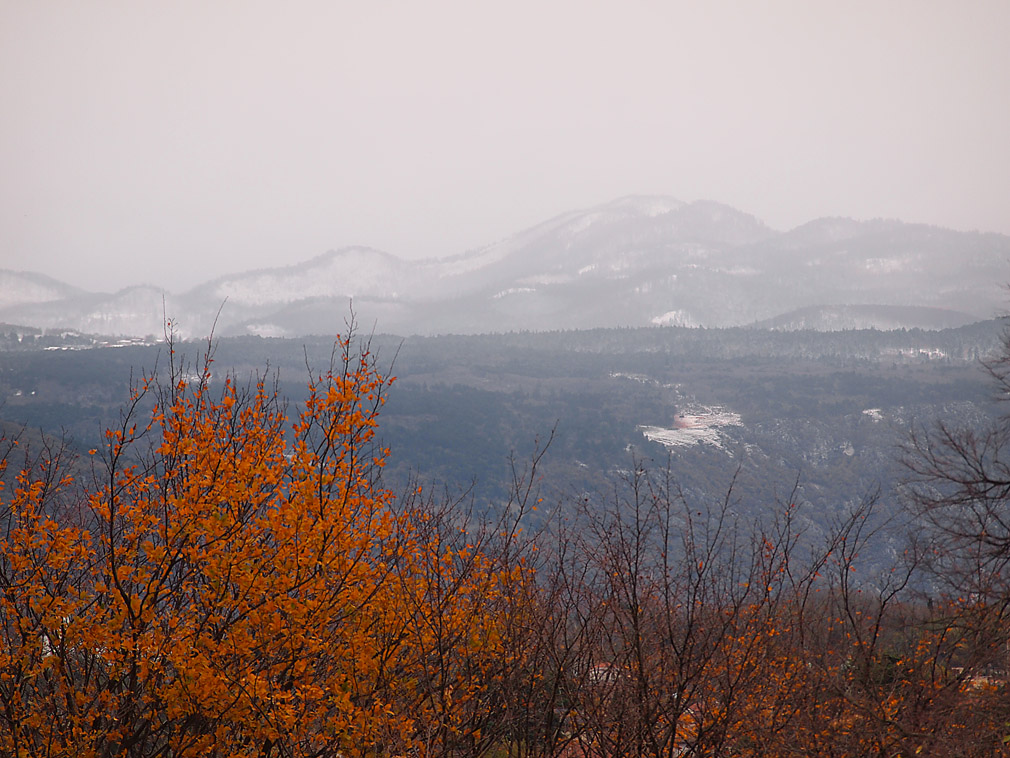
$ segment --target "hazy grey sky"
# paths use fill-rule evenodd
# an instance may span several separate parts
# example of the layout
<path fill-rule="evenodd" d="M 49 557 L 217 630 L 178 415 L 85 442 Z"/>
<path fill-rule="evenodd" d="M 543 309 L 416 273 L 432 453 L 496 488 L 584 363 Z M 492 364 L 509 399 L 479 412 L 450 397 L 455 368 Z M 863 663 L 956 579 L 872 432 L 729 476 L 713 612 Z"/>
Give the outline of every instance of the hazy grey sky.
<path fill-rule="evenodd" d="M 638 192 L 726 202 L 783 230 L 822 215 L 881 216 L 1010 234 L 1010 1 L 772 0 L 765 2 L 554 1 L 300 2 L 0 0 L 0 267 L 40 271 L 81 286 L 103 290 L 148 281 L 178 292 L 221 273 L 304 260 L 335 247 L 366 243 L 405 258 L 451 255 L 495 240 L 559 213 Z"/>

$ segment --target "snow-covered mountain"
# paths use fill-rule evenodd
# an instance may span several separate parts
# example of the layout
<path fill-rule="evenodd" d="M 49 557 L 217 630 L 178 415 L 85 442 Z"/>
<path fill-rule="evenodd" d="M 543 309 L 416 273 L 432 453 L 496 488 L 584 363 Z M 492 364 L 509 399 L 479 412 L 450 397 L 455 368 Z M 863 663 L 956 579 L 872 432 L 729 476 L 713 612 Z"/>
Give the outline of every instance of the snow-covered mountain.
<path fill-rule="evenodd" d="M 82 291 L 44 275 L 35 273 L 0 269 L 0 310 L 11 308 L 30 306 L 35 304 L 56 302 L 70 299 L 84 294 Z"/>
<path fill-rule="evenodd" d="M 781 234 L 752 216 L 714 202 L 684 203 L 671 198 L 637 196 L 562 215 L 479 250 L 442 259 L 404 260 L 365 246 L 339 249 L 298 264 L 220 277 L 178 296 L 150 287 L 129 288 L 112 295 L 86 293 L 40 275 L 0 271 L 0 322 L 128 335 L 161 334 L 166 315 L 184 337 L 208 334 L 216 319 L 216 333 L 283 336 L 340 331 L 348 314 L 350 300 L 361 325 L 385 332 L 413 334 L 650 325 L 731 326 L 765 321 L 778 328 L 853 328 L 862 325 L 922 326 L 990 318 L 1004 311 L 1010 237 L 994 234 L 965 233 L 889 220 L 819 219 Z"/>

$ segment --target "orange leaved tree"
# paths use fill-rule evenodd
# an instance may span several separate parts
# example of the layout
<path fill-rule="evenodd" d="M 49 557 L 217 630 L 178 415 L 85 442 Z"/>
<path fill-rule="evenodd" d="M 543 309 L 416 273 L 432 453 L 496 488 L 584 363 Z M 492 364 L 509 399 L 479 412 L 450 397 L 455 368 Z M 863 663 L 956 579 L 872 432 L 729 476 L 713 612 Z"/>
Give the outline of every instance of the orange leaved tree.
<path fill-rule="evenodd" d="M 3 535 L 0 547 L 0 754 L 21 756 L 366 755 L 404 752 L 411 741 L 412 718 L 397 703 L 417 701 L 409 678 L 396 673 L 407 656 L 408 626 L 417 604 L 403 596 L 409 585 L 392 577 L 412 574 L 408 562 L 417 560 L 406 523 L 389 506 L 391 495 L 375 481 L 385 453 L 373 446 L 375 419 L 387 383 L 366 350 L 354 354 L 350 340 L 341 340 L 328 370 L 312 377 L 305 406 L 290 421 L 276 395 L 263 381 L 242 388 L 229 378 L 213 393 L 210 351 L 199 376 L 188 384 L 173 360 L 169 384 L 141 384 L 103 451 L 92 451 L 93 484 L 85 489 L 61 474 L 60 460 L 44 454 L 0 492 Z M 138 421 L 153 399 L 148 422 Z"/>

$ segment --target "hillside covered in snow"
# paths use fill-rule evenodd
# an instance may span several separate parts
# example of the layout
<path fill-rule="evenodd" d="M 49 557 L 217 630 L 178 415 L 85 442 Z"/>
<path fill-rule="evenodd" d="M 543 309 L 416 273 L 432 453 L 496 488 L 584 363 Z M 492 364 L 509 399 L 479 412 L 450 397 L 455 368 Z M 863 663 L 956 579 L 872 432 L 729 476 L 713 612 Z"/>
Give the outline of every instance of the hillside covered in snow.
<path fill-rule="evenodd" d="M 161 335 L 167 317 L 182 336 L 221 335 L 294 336 L 340 331 L 352 305 L 359 322 L 382 332 L 402 334 L 475 333 L 655 325 L 721 327 L 756 324 L 775 329 L 950 328 L 1004 313 L 1010 236 L 968 233 L 891 220 L 819 219 L 786 232 L 774 231 L 753 216 L 714 202 L 685 203 L 666 197 L 635 197 L 562 215 L 478 250 L 440 259 L 408 260 L 368 247 L 341 248 L 299 263 L 221 277 L 178 295 L 147 284 L 109 294 L 85 292 L 39 274 L 0 270 L 0 322 L 112 335 Z"/>

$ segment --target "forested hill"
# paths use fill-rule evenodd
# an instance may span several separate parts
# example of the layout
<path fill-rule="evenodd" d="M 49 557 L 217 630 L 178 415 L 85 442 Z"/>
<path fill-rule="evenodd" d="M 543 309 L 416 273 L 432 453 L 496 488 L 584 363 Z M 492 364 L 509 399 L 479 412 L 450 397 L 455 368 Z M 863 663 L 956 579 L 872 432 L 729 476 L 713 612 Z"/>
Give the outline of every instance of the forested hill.
<path fill-rule="evenodd" d="M 893 490 L 901 474 L 896 451 L 912 427 L 943 416 L 982 420 L 995 412 L 990 387 L 978 361 L 998 348 L 1002 323 L 991 321 L 943 331 L 780 332 L 749 329 L 644 328 L 401 339 L 377 334 L 370 341 L 380 365 L 397 375 L 379 419 L 379 437 L 392 451 L 383 475 L 395 490 L 413 474 L 486 503 L 504 497 L 510 477 L 509 455 L 521 461 L 554 434 L 540 473 L 550 496 L 541 511 L 542 516 L 578 492 L 603 492 L 635 462 L 659 469 L 667 466 L 687 497 L 707 503 L 722 499 L 735 475 L 734 497 L 741 512 L 768 508 L 788 497 L 794 484 L 812 533 L 877 489 L 889 508 L 897 508 Z M 8 430 L 23 424 L 54 433 L 64 429 L 82 450 L 100 444 L 103 425 L 114 421 L 127 396 L 130 378 L 167 367 L 164 345 L 85 349 L 36 349 L 23 333 L 20 343 L 9 332 L 0 369 L 3 422 Z M 304 397 L 308 364 L 318 370 L 329 363 L 332 338 L 287 339 L 223 338 L 216 343 L 213 368 L 216 381 L 229 371 L 244 379 L 258 372 L 278 377 L 280 393 L 294 402 Z M 179 344 L 176 358 L 197 362 L 207 343 Z"/>

